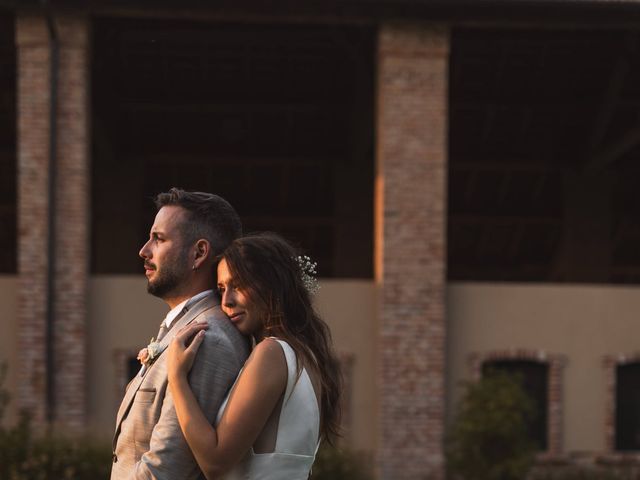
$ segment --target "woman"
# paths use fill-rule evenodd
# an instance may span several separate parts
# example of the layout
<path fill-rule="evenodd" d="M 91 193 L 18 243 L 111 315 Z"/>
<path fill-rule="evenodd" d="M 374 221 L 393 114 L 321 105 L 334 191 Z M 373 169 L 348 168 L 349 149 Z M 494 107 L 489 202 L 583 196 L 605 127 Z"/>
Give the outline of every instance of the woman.
<path fill-rule="evenodd" d="M 313 309 L 306 283 L 311 279 L 291 246 L 276 234 L 260 234 L 235 240 L 222 255 L 218 267 L 218 289 L 221 295 L 221 307 L 242 333 L 253 337 L 256 345 L 219 412 L 216 427 L 212 426 L 204 416 L 188 384 L 187 375 L 204 334 L 205 325 L 197 324 L 188 326 L 177 335 L 169 349 L 169 383 L 181 429 L 206 479 L 308 479 L 320 438 L 330 439 L 337 433 L 339 422 L 340 377 L 338 362 L 331 348 L 329 329 Z"/>

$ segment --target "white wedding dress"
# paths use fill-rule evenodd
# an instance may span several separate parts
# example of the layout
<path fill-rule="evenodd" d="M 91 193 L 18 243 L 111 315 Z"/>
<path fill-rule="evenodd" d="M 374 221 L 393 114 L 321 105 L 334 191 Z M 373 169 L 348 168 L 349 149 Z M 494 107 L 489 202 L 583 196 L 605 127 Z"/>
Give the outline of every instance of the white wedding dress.
<path fill-rule="evenodd" d="M 252 448 L 238 465 L 222 477 L 223 480 L 307 480 L 318 449 L 319 441 L 320 413 L 315 393 L 307 371 L 303 368 L 299 379 L 297 379 L 295 353 L 288 343 L 282 340 L 275 338 L 281 346 L 285 355 L 288 371 L 288 379 L 279 420 L 275 450 L 273 453 L 255 454 Z M 231 391 L 221 406 L 215 424 L 220 422 L 230 396 Z"/>

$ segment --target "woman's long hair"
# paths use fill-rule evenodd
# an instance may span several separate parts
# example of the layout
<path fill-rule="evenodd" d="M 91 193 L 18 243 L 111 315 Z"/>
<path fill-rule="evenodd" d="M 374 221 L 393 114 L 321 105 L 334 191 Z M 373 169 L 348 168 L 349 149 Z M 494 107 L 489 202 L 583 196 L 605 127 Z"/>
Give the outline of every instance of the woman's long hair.
<path fill-rule="evenodd" d="M 260 233 L 239 238 L 232 242 L 220 257 L 225 260 L 237 287 L 245 290 L 248 298 L 262 313 L 265 336 L 274 336 L 282 339 L 291 345 L 296 355 L 299 376 L 301 369 L 301 356 L 306 363 L 314 365 L 321 378 L 321 435 L 330 442 L 339 435 L 340 409 L 342 382 L 339 363 L 332 348 L 330 331 L 327 325 L 313 309 L 310 293 L 303 280 L 303 274 L 295 249 L 282 237 L 273 233 Z"/>

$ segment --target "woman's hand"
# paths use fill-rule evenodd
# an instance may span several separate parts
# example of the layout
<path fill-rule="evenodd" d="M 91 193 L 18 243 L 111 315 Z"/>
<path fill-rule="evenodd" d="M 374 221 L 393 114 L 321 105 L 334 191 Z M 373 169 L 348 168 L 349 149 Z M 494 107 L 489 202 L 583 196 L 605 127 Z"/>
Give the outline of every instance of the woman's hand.
<path fill-rule="evenodd" d="M 181 377 L 185 378 L 192 367 L 198 350 L 204 338 L 205 331 L 208 327 L 208 324 L 194 322 L 179 330 L 179 331 L 171 342 L 167 352 L 168 356 L 167 365 L 169 382 L 174 381 Z"/>

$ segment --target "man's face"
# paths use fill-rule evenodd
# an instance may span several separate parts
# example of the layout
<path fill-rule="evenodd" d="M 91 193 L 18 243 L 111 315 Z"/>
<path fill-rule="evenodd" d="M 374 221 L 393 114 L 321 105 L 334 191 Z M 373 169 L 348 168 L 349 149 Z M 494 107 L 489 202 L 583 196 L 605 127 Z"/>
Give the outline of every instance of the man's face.
<path fill-rule="evenodd" d="M 149 240 L 144 244 L 139 253 L 140 257 L 144 259 L 145 274 L 148 280 L 147 290 L 150 294 L 164 299 L 179 291 L 181 286 L 188 276 L 189 268 L 189 246 L 185 245 L 182 236 L 186 211 L 179 206 L 164 206 L 158 212 L 150 232 Z"/>

